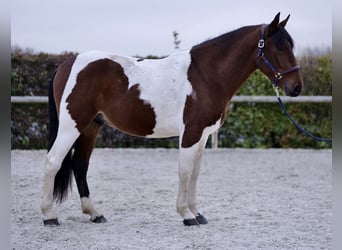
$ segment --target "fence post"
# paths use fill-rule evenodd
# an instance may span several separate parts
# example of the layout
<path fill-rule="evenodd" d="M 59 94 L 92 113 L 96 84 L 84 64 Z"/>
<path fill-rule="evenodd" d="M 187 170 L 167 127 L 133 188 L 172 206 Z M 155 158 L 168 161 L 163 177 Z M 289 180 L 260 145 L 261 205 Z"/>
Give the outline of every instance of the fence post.
<path fill-rule="evenodd" d="M 218 130 L 214 132 L 211 134 L 211 148 L 213 149 L 217 149 L 218 147 Z"/>

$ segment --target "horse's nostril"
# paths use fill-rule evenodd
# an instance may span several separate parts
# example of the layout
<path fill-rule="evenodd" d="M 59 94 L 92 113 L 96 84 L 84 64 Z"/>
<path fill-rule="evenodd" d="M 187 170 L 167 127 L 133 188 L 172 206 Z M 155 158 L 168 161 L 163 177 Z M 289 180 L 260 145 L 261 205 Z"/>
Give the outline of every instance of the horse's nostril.
<path fill-rule="evenodd" d="M 300 84 L 296 85 L 293 92 L 294 96 L 298 96 L 300 93 L 302 88 Z"/>

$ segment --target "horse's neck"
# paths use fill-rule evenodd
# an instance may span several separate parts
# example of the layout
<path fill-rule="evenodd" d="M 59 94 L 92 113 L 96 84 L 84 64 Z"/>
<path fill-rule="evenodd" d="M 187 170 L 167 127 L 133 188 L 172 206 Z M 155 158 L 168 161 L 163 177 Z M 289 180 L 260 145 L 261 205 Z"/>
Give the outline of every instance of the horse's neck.
<path fill-rule="evenodd" d="M 225 96 L 230 99 L 243 83 L 256 69 L 256 57 L 257 45 L 260 34 L 260 26 L 248 26 L 209 41 L 208 42 L 193 48 L 193 55 L 206 82 L 211 85 L 217 85 L 222 91 Z"/>

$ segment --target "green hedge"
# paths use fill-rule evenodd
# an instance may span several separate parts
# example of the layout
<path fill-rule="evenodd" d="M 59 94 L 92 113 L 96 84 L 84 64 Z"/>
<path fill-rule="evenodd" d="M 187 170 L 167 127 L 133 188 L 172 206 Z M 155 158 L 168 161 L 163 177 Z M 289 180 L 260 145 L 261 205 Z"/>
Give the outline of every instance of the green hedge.
<path fill-rule="evenodd" d="M 331 145 L 323 142 L 317 142 L 301 134 L 294 128 L 283 114 L 278 104 L 274 103 L 231 103 L 228 111 L 227 120 L 219 132 L 219 146 L 223 147 L 268 148 L 272 147 L 293 148 L 331 148 Z M 43 53 L 36 54 L 26 53 L 18 49 L 12 52 L 12 78 L 11 95 L 25 96 L 30 95 L 37 96 L 41 95 L 45 96 L 48 92 L 48 82 L 50 77 L 60 63 L 77 55 L 76 53 L 64 53 L 60 55 L 54 55 Z M 31 149 L 47 148 L 48 118 L 47 104 L 12 104 L 11 130 L 12 134 L 12 148 Z M 310 55 L 299 58 L 305 85 L 302 95 L 332 95 L 331 58 L 331 53 L 327 52 L 323 55 L 316 56 Z M 332 119 L 331 103 L 287 103 L 286 106 L 295 119 L 309 131 L 318 136 L 325 137 L 331 137 Z M 106 126 L 100 133 L 96 143 L 96 147 L 178 147 L 178 138 L 156 139 L 148 139 L 129 136 Z M 261 72 L 256 71 L 246 82 L 237 94 L 242 95 L 275 95 L 270 82 Z"/>

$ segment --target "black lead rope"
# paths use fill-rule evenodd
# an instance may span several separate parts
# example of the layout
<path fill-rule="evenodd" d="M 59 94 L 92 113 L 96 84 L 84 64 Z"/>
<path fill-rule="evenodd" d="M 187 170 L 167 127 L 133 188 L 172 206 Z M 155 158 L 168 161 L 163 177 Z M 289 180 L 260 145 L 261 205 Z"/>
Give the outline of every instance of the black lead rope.
<path fill-rule="evenodd" d="M 298 124 L 291 116 L 288 112 L 286 108 L 279 95 L 279 93 L 277 87 L 274 87 L 274 88 L 276 92 L 278 101 L 280 105 L 280 106 L 284 112 L 287 117 L 296 128 L 304 134 L 318 141 L 326 142 L 328 143 L 332 143 L 332 139 L 328 138 L 321 138 L 314 135 L 310 133 L 300 126 Z"/>

